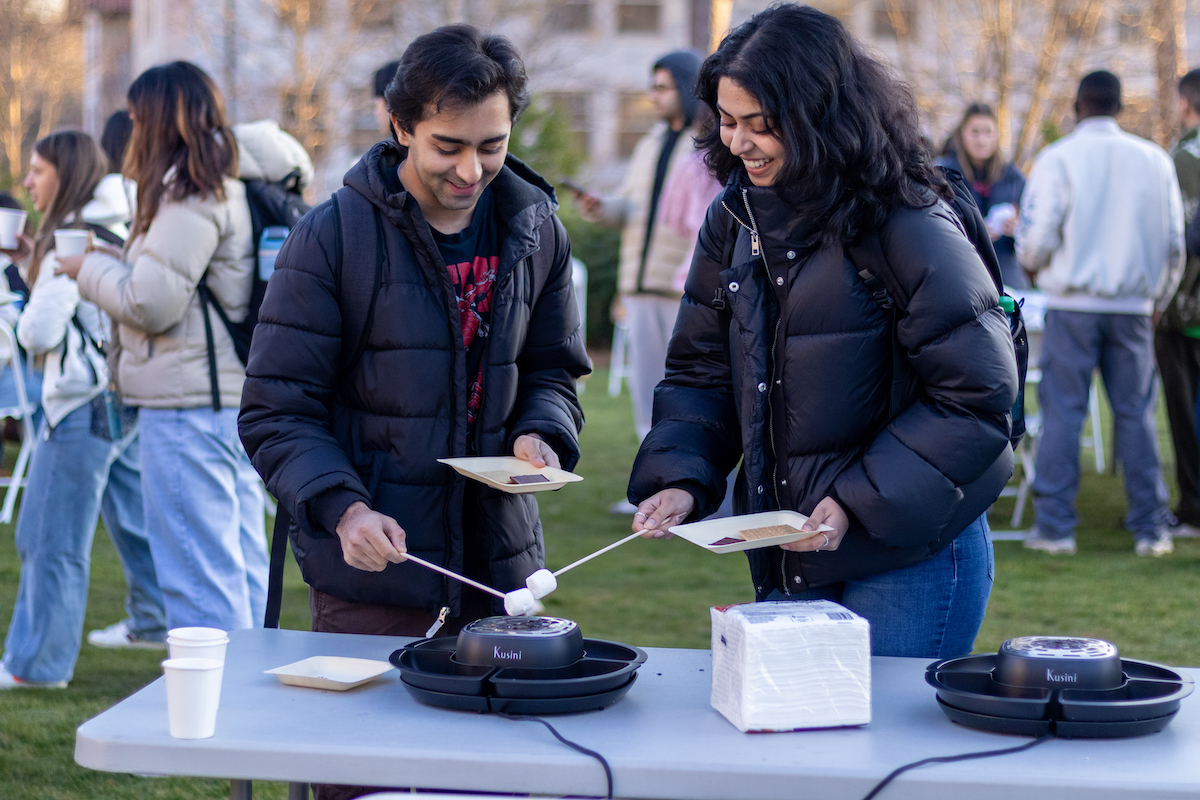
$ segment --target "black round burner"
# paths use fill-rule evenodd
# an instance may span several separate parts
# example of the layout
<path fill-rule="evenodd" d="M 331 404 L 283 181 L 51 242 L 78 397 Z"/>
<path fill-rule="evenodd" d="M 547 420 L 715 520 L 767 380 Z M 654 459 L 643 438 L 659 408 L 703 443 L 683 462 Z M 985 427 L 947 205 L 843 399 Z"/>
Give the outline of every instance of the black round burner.
<path fill-rule="evenodd" d="M 1165 728 L 1178 710 L 1180 701 L 1193 692 L 1193 680 L 1185 674 L 1154 663 L 1119 658 L 1116 647 L 1102 640 L 1064 637 L 1023 637 L 1005 642 L 999 653 L 937 661 L 927 668 L 926 681 L 937 690 L 938 704 L 949 718 L 964 725 L 994 732 L 1037 736 L 1051 731 L 1062 737 L 1089 738 L 1138 736 Z"/>
<path fill-rule="evenodd" d="M 418 640 L 391 654 L 390 662 L 400 670 L 403 685 L 419 702 L 442 707 L 483 712 L 534 713 L 565 713 L 603 708 L 618 701 L 629 690 L 646 655 L 640 648 L 601 640 L 583 639 L 577 624 L 569 620 L 544 617 L 511 618 L 498 617 L 482 619 L 465 627 L 457 639 L 446 637 Z"/>
<path fill-rule="evenodd" d="M 583 638 L 579 626 L 571 620 L 552 617 L 514 617 L 498 616 L 484 618 L 467 624 L 458 635 L 455 659 L 464 664 L 482 666 L 511 666 L 535 668 L 553 668 L 566 666 L 579 660 L 583 655 Z"/>

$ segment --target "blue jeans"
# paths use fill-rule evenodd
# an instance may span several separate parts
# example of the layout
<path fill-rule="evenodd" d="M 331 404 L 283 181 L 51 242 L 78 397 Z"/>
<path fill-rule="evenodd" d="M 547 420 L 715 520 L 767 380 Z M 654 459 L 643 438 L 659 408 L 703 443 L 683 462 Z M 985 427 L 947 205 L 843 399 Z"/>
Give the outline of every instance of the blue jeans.
<path fill-rule="evenodd" d="M 147 533 L 164 599 L 169 627 L 200 626 L 229 630 L 261 626 L 264 618 L 269 561 L 264 531 L 264 502 L 259 481 L 238 437 L 236 407 L 217 412 L 205 407 L 185 409 L 140 409 L 139 422 L 142 447 L 142 481 Z"/>
<path fill-rule="evenodd" d="M 73 411 L 51 430 L 44 421 L 39 443 L 32 454 L 24 496 L 15 531 L 16 547 L 22 566 L 17 597 L 5 644 L 4 667 L 13 675 L 32 682 L 70 681 L 80 646 L 89 581 L 90 554 L 98 516 L 102 516 L 122 562 L 129 590 L 126 603 L 130 630 L 141 638 L 163 640 L 166 628 L 163 603 L 144 530 L 137 430 L 112 443 L 90 433 L 90 404 Z"/>
<path fill-rule="evenodd" d="M 43 414 L 41 402 L 43 374 L 40 370 L 34 370 L 26 364 L 22 369 L 27 399 L 30 405 L 34 410 L 30 420 L 34 431 L 40 430 Z M 0 408 L 14 408 L 17 404 L 17 400 L 15 380 L 10 365 L 0 370 Z"/>
<path fill-rule="evenodd" d="M 788 595 L 776 589 L 766 599 L 770 601 L 825 599 L 840 603 L 869 621 L 872 654 L 876 656 L 899 656 L 942 659 L 970 654 L 984 616 L 994 577 L 994 558 L 985 514 L 969 525 L 951 544 L 929 559 L 911 566 Z"/>
<path fill-rule="evenodd" d="M 1033 491 L 1036 527 L 1045 539 L 1073 538 L 1078 521 L 1075 504 L 1080 478 L 1080 435 L 1087 410 L 1093 371 L 1098 366 L 1113 410 L 1116 448 L 1120 456 L 1128 504 L 1125 526 L 1137 538 L 1152 537 L 1170 522 L 1167 491 L 1158 457 L 1154 394 L 1155 365 L 1152 324 L 1149 316 L 1047 310 L 1041 356 L 1042 377 L 1039 387 L 1042 428 L 1037 450 Z"/>

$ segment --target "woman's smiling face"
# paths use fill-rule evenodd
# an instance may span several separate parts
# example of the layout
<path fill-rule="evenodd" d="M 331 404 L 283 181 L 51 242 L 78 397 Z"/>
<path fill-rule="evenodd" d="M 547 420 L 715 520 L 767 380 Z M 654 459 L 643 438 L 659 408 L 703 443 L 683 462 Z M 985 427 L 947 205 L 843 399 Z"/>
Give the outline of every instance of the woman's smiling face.
<path fill-rule="evenodd" d="M 784 145 L 771 131 L 759 102 L 738 84 L 725 76 L 718 81 L 717 99 L 721 140 L 731 153 L 742 160 L 749 178 L 755 186 L 772 186 L 784 163 Z"/>

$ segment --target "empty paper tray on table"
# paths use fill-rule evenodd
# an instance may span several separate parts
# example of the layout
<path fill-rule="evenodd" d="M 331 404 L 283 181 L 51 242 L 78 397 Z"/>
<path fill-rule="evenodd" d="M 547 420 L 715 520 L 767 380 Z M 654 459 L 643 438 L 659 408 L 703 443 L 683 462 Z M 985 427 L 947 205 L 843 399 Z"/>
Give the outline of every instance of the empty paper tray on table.
<path fill-rule="evenodd" d="M 441 463 L 448 465 L 464 476 L 476 480 L 501 491 L 514 494 L 554 490 L 561 488 L 568 483 L 582 481 L 582 477 L 567 471 L 548 466 L 539 468 L 526 461 L 513 456 L 501 457 L 470 457 L 437 459 Z M 528 483 L 520 483 L 520 479 L 528 479 L 532 475 L 546 479 Z"/>
<path fill-rule="evenodd" d="M 268 674 L 274 674 L 283 684 L 338 691 L 344 691 L 364 684 L 388 672 L 392 668 L 388 662 L 367 659 L 326 656 L 315 656 L 294 663 L 264 671 Z"/>
<path fill-rule="evenodd" d="M 807 516 L 794 511 L 773 511 L 724 518 L 673 526 L 667 530 L 673 534 L 713 552 L 725 553 L 783 544 L 821 535 L 835 530 L 827 525 L 820 525 L 816 531 L 801 531 L 801 526 L 808 520 Z M 764 529 L 781 529 L 786 527 L 793 530 L 775 532 Z"/>

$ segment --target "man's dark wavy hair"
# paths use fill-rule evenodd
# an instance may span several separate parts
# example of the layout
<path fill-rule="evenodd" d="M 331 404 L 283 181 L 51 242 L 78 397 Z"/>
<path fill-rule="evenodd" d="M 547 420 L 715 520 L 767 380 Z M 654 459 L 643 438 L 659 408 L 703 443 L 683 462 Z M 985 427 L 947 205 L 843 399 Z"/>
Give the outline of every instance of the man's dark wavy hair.
<path fill-rule="evenodd" d="M 857 242 L 863 235 L 879 229 L 892 211 L 899 207 L 925 207 L 934 201 L 934 194 L 950 200 L 953 192 L 935 167 L 920 132 L 915 101 L 911 89 L 862 48 L 837 19 L 808 6 L 781 4 L 763 11 L 729 33 L 700 69 L 697 95 L 718 115 L 717 90 L 720 78 L 728 78 L 754 97 L 762 107 L 766 125 L 784 145 L 785 158 L 774 185 L 781 197 L 814 223 L 803 247 Z M 698 142 L 709 167 L 723 183 L 736 172 L 744 173 L 743 164 L 721 141 L 719 125 Z"/>
<path fill-rule="evenodd" d="M 448 108 L 466 108 L 476 105 L 497 92 L 504 91 L 509 101 L 511 122 L 515 123 L 530 101 L 524 64 L 515 46 L 504 36 L 486 34 L 471 25 L 457 24 L 442 27 L 416 38 L 405 51 L 384 96 L 388 111 L 407 132 L 412 133 L 414 126 L 424 118 L 431 107 L 436 114 Z"/>

